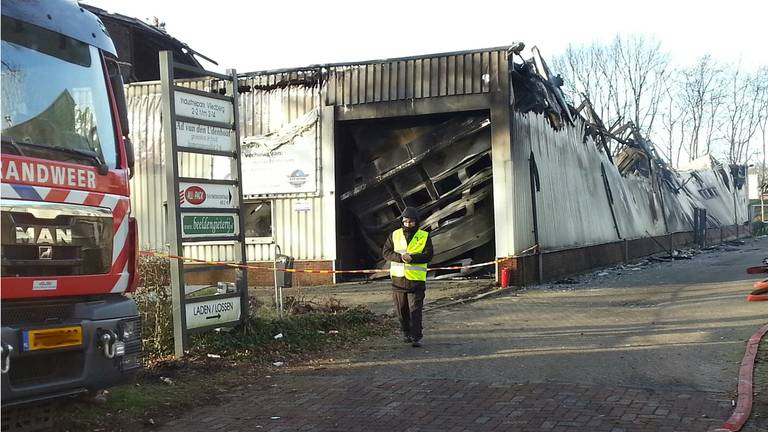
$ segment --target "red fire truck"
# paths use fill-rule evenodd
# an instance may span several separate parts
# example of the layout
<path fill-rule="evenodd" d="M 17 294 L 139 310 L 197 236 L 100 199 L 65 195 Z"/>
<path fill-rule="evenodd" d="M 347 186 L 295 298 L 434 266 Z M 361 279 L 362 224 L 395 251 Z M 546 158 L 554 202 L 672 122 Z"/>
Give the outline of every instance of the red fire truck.
<path fill-rule="evenodd" d="M 140 369 L 141 331 L 136 303 L 125 295 L 135 289 L 137 282 L 137 231 L 135 221 L 130 215 L 129 180 L 134 158 L 128 135 L 127 110 L 115 47 L 100 20 L 73 1 L 57 0 L 36 1 L 2 0 L 2 79 L 1 88 L 2 156 L 0 169 L 2 261 L 0 295 L 2 329 L 0 356 L 3 408 L 96 391 L 131 378 Z"/>

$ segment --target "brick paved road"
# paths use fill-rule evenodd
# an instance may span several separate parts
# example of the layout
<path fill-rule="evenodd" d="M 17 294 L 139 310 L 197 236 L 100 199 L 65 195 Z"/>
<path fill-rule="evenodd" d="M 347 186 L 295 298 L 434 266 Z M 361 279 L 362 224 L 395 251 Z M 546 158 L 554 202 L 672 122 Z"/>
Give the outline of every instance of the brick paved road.
<path fill-rule="evenodd" d="M 414 350 L 389 337 L 314 364 L 310 368 L 293 365 L 280 369 L 270 378 L 258 378 L 233 391 L 222 405 L 199 408 L 161 428 L 164 432 L 223 431 L 579 431 L 703 431 L 718 428 L 729 416 L 745 341 L 766 319 L 766 305 L 743 301 L 753 281 L 744 272 L 745 266 L 758 264 L 768 253 L 767 240 L 734 251 L 700 256 L 690 261 L 663 264 L 617 276 L 604 276 L 572 290 L 531 290 L 427 313 L 426 347 Z M 751 420 L 744 432 L 768 431 L 768 423 Z"/>
<path fill-rule="evenodd" d="M 167 432 L 216 431 L 376 431 L 433 431 L 438 432 L 491 431 L 705 431 L 719 427 L 730 412 L 730 399 L 725 395 L 698 392 L 688 393 L 619 387 L 605 387 L 569 384 L 509 384 L 462 380 L 431 379 L 371 380 L 364 377 L 304 377 L 284 375 L 274 377 L 233 392 L 221 406 L 202 409 L 187 417 L 171 422 L 162 430 Z"/>

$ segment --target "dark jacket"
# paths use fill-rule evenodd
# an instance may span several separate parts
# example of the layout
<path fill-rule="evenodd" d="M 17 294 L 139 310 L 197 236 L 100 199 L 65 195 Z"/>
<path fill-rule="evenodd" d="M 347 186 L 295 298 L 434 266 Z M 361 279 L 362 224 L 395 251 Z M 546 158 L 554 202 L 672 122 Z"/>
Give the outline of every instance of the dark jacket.
<path fill-rule="evenodd" d="M 426 285 L 424 281 L 416 281 L 408 280 L 404 277 L 392 277 L 392 281 L 393 289 L 398 291 L 413 292 L 425 291 Z M 434 252 L 430 234 L 427 239 L 423 252 L 418 254 L 411 254 L 412 260 L 411 262 L 415 264 L 427 264 L 432 260 Z M 382 256 L 386 261 L 402 262 L 401 254 L 394 251 L 394 247 L 392 241 L 392 233 L 387 238 L 382 250 Z M 410 243 L 415 231 L 409 233 L 405 231 L 406 242 Z"/>

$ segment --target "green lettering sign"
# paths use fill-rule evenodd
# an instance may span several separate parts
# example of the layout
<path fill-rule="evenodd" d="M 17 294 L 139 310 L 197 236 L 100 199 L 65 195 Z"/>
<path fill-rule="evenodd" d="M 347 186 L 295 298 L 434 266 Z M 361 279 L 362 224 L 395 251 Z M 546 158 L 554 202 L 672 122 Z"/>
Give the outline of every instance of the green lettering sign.
<path fill-rule="evenodd" d="M 184 236 L 205 236 L 228 235 L 232 235 L 236 234 L 236 228 L 235 217 L 232 215 L 184 215 L 182 219 L 182 232 Z"/>

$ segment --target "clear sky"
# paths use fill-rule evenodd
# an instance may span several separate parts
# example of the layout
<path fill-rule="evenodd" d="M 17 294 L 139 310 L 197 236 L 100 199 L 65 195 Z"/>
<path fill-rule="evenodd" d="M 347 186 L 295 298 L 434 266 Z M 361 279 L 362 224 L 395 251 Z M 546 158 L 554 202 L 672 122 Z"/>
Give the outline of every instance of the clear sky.
<path fill-rule="evenodd" d="M 329 63 L 405 56 L 507 45 L 520 40 L 529 48 L 537 45 L 547 60 L 562 53 L 569 44 L 581 45 L 597 41 L 608 41 L 618 34 L 641 34 L 656 38 L 669 53 L 676 64 L 689 64 L 708 52 L 718 61 L 737 63 L 750 70 L 768 63 L 768 0 L 730 0 L 726 1 L 656 0 L 624 1 L 620 0 L 472 1 L 393 0 L 375 1 L 270 1 L 224 0 L 204 1 L 154 0 L 84 0 L 89 4 L 114 12 L 143 19 L 158 17 L 171 35 L 218 62 L 221 68 L 204 63 L 205 67 L 215 70 L 234 68 L 241 72 Z"/>

